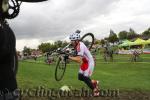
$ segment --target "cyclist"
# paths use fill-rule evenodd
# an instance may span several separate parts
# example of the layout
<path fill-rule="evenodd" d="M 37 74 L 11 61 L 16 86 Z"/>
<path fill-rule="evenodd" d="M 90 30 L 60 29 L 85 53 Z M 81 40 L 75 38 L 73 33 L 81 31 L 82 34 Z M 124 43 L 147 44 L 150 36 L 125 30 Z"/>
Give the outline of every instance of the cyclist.
<path fill-rule="evenodd" d="M 83 81 L 91 90 L 92 88 L 93 94 L 94 96 L 98 96 L 99 95 L 99 91 L 98 86 L 99 81 L 95 80 L 91 80 L 90 77 L 92 74 L 94 67 L 94 60 L 89 50 L 85 45 L 84 43 L 80 41 L 80 30 L 77 30 L 75 33 L 71 34 L 69 38 L 70 38 L 71 42 L 71 43 L 76 51 L 76 55 L 74 56 L 68 56 L 64 59 L 68 59 L 68 58 L 76 62 L 81 64 L 80 67 L 78 75 L 78 79 L 81 81 Z"/>
<path fill-rule="evenodd" d="M 133 54 L 133 59 L 132 60 L 136 62 L 139 57 L 140 54 L 136 49 L 134 50 L 132 56 Z"/>

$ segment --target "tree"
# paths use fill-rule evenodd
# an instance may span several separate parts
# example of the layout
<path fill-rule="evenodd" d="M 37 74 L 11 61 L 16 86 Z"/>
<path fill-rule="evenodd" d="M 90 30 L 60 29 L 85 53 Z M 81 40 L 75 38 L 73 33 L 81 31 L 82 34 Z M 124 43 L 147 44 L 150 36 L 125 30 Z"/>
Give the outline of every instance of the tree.
<path fill-rule="evenodd" d="M 118 36 L 117 38 L 116 32 L 115 34 L 113 30 L 110 30 L 110 35 L 109 33 L 108 41 L 114 44 L 114 43 L 118 41 Z"/>
<path fill-rule="evenodd" d="M 111 28 L 110 31 L 109 37 L 113 36 L 114 35 L 116 34 L 114 32 Z"/>
<path fill-rule="evenodd" d="M 65 42 L 59 40 L 57 41 L 53 44 L 49 43 L 42 43 L 38 46 L 39 50 L 41 50 L 43 53 L 53 51 L 57 49 L 58 48 L 60 48 L 65 46 L 69 43 Z"/>
<path fill-rule="evenodd" d="M 103 38 L 100 42 L 102 46 L 102 48 L 105 44 L 105 40 Z"/>
<path fill-rule="evenodd" d="M 59 40 L 57 41 L 53 44 L 57 46 L 58 49 L 58 47 L 62 47 L 63 43 L 64 42 Z"/>
<path fill-rule="evenodd" d="M 50 43 L 43 43 L 38 46 L 39 50 L 41 50 L 43 53 L 48 52 L 50 51 L 51 45 Z"/>
<path fill-rule="evenodd" d="M 129 30 L 129 34 L 136 34 L 136 33 L 131 27 Z"/>
<path fill-rule="evenodd" d="M 130 27 L 128 34 L 127 35 L 127 39 L 133 39 L 139 37 L 139 35 L 131 28 Z"/>
<path fill-rule="evenodd" d="M 128 38 L 127 37 L 128 32 L 126 31 L 121 31 L 120 33 L 119 31 L 118 37 L 119 35 L 119 40 L 123 40 Z"/>
<path fill-rule="evenodd" d="M 64 47 L 68 45 L 69 43 L 66 41 L 65 40 L 62 44 L 62 47 Z"/>
<path fill-rule="evenodd" d="M 24 46 L 23 53 L 25 55 L 31 55 L 31 49 L 28 47 Z"/>
<path fill-rule="evenodd" d="M 142 33 L 142 37 L 147 38 L 147 39 L 150 38 L 150 28 L 149 28 Z"/>

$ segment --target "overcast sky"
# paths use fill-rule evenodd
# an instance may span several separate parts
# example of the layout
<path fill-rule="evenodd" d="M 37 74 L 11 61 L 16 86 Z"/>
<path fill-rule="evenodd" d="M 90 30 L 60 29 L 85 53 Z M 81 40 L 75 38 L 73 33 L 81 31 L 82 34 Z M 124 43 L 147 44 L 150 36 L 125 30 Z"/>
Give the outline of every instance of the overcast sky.
<path fill-rule="evenodd" d="M 24 46 L 35 48 L 42 42 L 61 40 L 67 39 L 67 36 L 73 32 L 77 29 L 80 29 L 82 32 L 81 36 L 82 35 L 88 32 L 90 32 L 94 33 L 95 37 L 99 39 L 103 38 L 107 36 L 108 36 L 110 29 L 117 33 L 123 30 L 124 30 L 128 31 L 130 27 L 134 29 L 137 33 L 140 33 L 147 29 L 150 25 L 150 0 L 50 0 L 45 2 L 39 3 L 22 3 L 19 15 L 14 19 L 9 21 L 10 25 L 15 33 L 16 34 L 17 42 L 17 48 L 18 50 L 22 50 Z"/>

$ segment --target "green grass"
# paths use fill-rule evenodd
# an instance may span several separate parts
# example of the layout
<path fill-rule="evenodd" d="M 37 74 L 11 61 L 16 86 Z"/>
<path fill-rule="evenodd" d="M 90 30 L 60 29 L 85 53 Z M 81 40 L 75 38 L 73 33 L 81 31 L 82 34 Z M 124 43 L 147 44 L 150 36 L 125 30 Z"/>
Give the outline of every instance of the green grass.
<path fill-rule="evenodd" d="M 150 91 L 150 55 L 142 55 L 141 57 L 143 58 L 143 62 L 130 62 L 129 60 L 129 56 L 127 55 L 115 55 L 115 61 L 113 62 L 104 62 L 101 56 L 102 55 L 97 55 L 97 63 L 94 70 L 93 74 L 91 78 L 95 79 L 100 81 L 100 87 L 104 89 L 111 89 L 130 90 L 135 90 Z M 39 61 L 30 60 L 22 61 L 19 62 L 19 69 L 17 77 L 19 88 L 34 88 L 39 86 L 43 86 L 47 88 L 59 88 L 63 85 L 66 85 L 71 86 L 75 88 L 81 88 L 86 86 L 84 83 L 78 80 L 78 73 L 79 67 L 77 64 L 73 63 L 68 65 L 66 71 L 65 75 L 62 81 L 58 82 L 54 79 L 55 64 L 48 65 L 41 61 L 45 58 L 40 58 Z"/>

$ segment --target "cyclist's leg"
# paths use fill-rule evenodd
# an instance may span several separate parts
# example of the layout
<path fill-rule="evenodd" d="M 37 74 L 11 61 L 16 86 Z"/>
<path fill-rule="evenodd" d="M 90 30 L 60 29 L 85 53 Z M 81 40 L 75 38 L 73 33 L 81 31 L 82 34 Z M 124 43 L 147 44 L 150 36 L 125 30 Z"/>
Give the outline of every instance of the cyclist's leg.
<path fill-rule="evenodd" d="M 88 86 L 90 88 L 93 90 L 94 88 L 91 80 L 90 77 L 92 74 L 94 68 L 94 64 L 92 64 L 92 68 L 91 66 L 90 68 L 91 64 L 88 64 L 88 68 L 85 70 L 83 70 L 80 68 L 78 76 L 78 79 L 85 82 Z"/>
<path fill-rule="evenodd" d="M 132 61 L 134 62 L 135 60 L 135 55 L 133 54 L 132 53 L 131 60 Z"/>
<path fill-rule="evenodd" d="M 103 57 L 104 57 L 104 61 L 107 62 L 107 57 L 106 56 L 108 55 L 104 54 Z"/>
<path fill-rule="evenodd" d="M 90 63 L 88 69 L 84 71 L 84 76 L 90 79 L 90 85 L 92 82 L 92 88 L 91 88 L 93 92 L 94 97 L 95 96 L 99 96 L 99 81 L 95 80 L 91 80 L 90 77 L 92 75 L 94 68 L 94 64 L 91 63 L 91 65 Z M 86 81 L 85 83 L 88 85 Z"/>
<path fill-rule="evenodd" d="M 139 54 L 137 54 L 139 53 L 135 54 L 135 61 L 139 61 Z"/>
<path fill-rule="evenodd" d="M 137 61 L 140 61 L 141 59 L 139 53 L 137 56 Z"/>
<path fill-rule="evenodd" d="M 113 55 L 114 54 L 110 53 L 110 60 L 113 61 Z"/>
<path fill-rule="evenodd" d="M 137 55 L 135 55 L 134 60 L 136 63 L 137 59 Z"/>
<path fill-rule="evenodd" d="M 90 78 L 91 77 L 84 76 L 83 74 L 79 73 L 78 75 L 78 79 L 84 82 L 85 82 L 85 85 L 86 83 L 88 87 L 93 90 L 94 88 L 94 87 Z"/>

